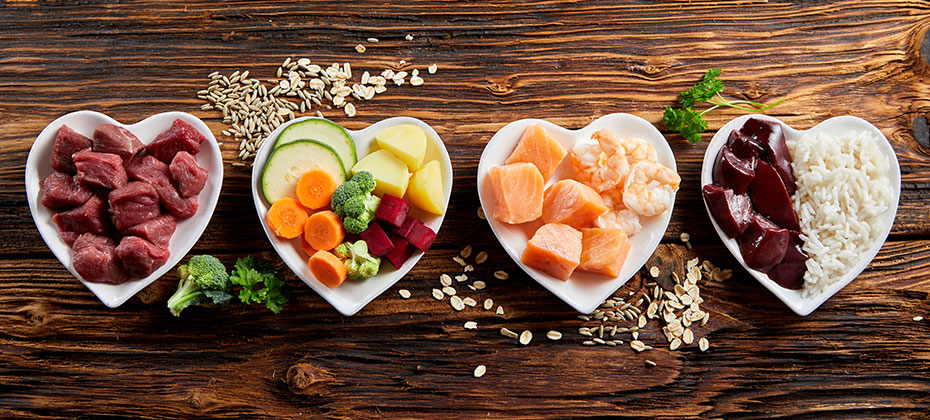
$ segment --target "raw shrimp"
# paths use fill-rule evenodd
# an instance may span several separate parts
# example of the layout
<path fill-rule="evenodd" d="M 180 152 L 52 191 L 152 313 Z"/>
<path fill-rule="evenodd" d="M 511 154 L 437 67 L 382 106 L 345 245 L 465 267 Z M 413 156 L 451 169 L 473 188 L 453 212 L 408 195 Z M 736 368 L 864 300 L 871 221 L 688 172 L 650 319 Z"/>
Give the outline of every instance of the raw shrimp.
<path fill-rule="evenodd" d="M 657 161 L 657 156 L 656 151 L 650 143 L 644 139 L 636 137 L 625 137 L 620 142 L 624 149 L 628 162 L 630 166 L 634 165 L 640 161 L 645 160 Z"/>
<path fill-rule="evenodd" d="M 674 200 L 674 194 L 678 190 L 681 179 L 675 170 L 653 161 L 645 160 L 639 162 L 632 167 L 623 188 L 623 203 L 629 209 L 642 216 L 651 216 L 659 214 L 670 208 Z"/>
<path fill-rule="evenodd" d="M 622 189 L 618 187 L 603 192 L 601 196 L 605 203 L 610 209 L 596 219 L 594 223 L 596 227 L 608 229 L 622 229 L 629 237 L 639 232 L 642 228 L 639 215 L 628 209 L 624 205 L 622 201 Z"/>
<path fill-rule="evenodd" d="M 575 180 L 594 188 L 597 192 L 602 192 L 618 186 L 622 184 L 629 171 L 629 163 L 626 157 L 626 152 L 616 135 L 609 130 L 601 129 L 592 134 L 591 139 L 577 142 L 572 149 L 572 163 Z"/>

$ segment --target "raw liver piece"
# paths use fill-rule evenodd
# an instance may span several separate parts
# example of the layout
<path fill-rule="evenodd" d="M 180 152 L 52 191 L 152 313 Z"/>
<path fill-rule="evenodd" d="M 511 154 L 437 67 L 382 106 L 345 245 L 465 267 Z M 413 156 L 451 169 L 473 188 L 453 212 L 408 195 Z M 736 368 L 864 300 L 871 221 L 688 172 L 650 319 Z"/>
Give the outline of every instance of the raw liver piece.
<path fill-rule="evenodd" d="M 765 161 L 758 161 L 756 168 L 756 174 L 750 186 L 749 195 L 755 210 L 779 226 L 796 231 L 800 230 L 798 219 L 793 207 L 789 194 L 781 178 L 774 167 Z"/>
<path fill-rule="evenodd" d="M 771 269 L 766 273 L 772 280 L 781 286 L 788 289 L 797 290 L 801 289 L 804 283 L 804 275 L 807 271 L 805 262 L 792 262 L 784 261 Z"/>
<path fill-rule="evenodd" d="M 80 207 L 67 211 L 55 214 L 52 218 L 58 226 L 63 238 L 67 241 L 72 240 L 63 233 L 65 232 L 86 233 L 91 233 L 99 235 L 107 233 L 109 227 L 105 201 L 96 196 L 92 196 L 89 200 Z"/>
<path fill-rule="evenodd" d="M 752 222 L 746 230 L 737 240 L 742 255 L 746 265 L 759 271 L 766 272 L 783 260 L 788 245 L 789 233 L 787 229 L 780 228 L 757 213 L 755 213 Z"/>
<path fill-rule="evenodd" d="M 176 154 L 169 166 L 169 170 L 172 178 L 177 184 L 180 195 L 185 198 L 198 194 L 203 188 L 208 177 L 208 172 L 199 166 L 195 157 L 187 152 L 181 151 Z"/>
<path fill-rule="evenodd" d="M 528 163 L 515 163 L 507 165 L 493 167 L 489 170 L 488 177 L 494 198 L 494 206 L 492 217 L 501 222 L 511 224 L 518 224 L 532 221 L 538 219 L 542 214 L 544 187 L 545 182 L 540 172 L 535 165 Z"/>
<path fill-rule="evenodd" d="M 549 179 L 568 153 L 558 142 L 548 134 L 543 126 L 539 124 L 531 124 L 525 129 L 514 150 L 505 162 L 505 164 L 519 163 L 521 162 L 534 164 L 543 176 L 544 181 Z"/>
<path fill-rule="evenodd" d="M 164 215 L 131 227 L 127 229 L 127 234 L 141 237 L 156 245 L 163 247 L 169 246 L 170 240 L 176 229 L 176 222 L 174 217 L 170 215 Z"/>
<path fill-rule="evenodd" d="M 83 150 L 74 154 L 73 157 L 77 170 L 76 178 L 78 182 L 90 187 L 97 187 L 110 190 L 118 188 L 126 184 L 128 178 L 121 157 L 114 154 L 93 152 L 87 150 Z"/>
<path fill-rule="evenodd" d="M 200 144 L 205 140 L 205 136 L 190 125 L 181 119 L 176 119 L 168 130 L 158 135 L 147 147 L 148 153 L 165 163 L 170 163 L 179 151 L 185 151 L 195 156 L 200 150 Z"/>
<path fill-rule="evenodd" d="M 809 257 L 803 249 L 803 241 L 800 236 L 800 232 L 796 231 L 789 231 L 789 238 L 788 247 L 785 254 L 784 261 L 787 262 L 798 262 L 805 263 Z"/>
<path fill-rule="evenodd" d="M 521 257 L 521 263 L 547 273 L 552 276 L 563 281 L 568 279 L 574 270 L 580 263 L 582 248 L 582 233 L 568 225 L 554 223 L 544 225 L 537 230 L 529 241 Z"/>
<path fill-rule="evenodd" d="M 704 198 L 707 203 L 713 217 L 719 227 L 729 238 L 733 238 L 742 234 L 749 225 L 752 220 L 753 216 L 752 204 L 748 196 L 744 194 L 738 195 L 734 194 L 732 190 L 713 184 L 707 184 L 702 189 Z"/>
<path fill-rule="evenodd" d="M 170 256 L 170 251 L 166 248 L 159 247 L 141 238 L 134 236 L 124 236 L 115 248 L 115 252 L 127 274 L 132 277 L 145 277 L 149 275 L 164 264 Z"/>
<path fill-rule="evenodd" d="M 155 187 L 145 182 L 134 181 L 110 192 L 109 197 L 110 212 L 116 227 L 122 233 L 127 233 L 129 228 L 156 218 L 160 215 L 159 199 Z"/>
<path fill-rule="evenodd" d="M 107 237 L 87 233 L 80 235 L 73 243 L 73 266 L 75 270 L 85 281 L 98 283 L 121 284 L 128 280 L 127 274 L 123 271 L 115 252 L 115 248 L 113 240 Z"/>
<path fill-rule="evenodd" d="M 578 270 L 605 275 L 611 277 L 617 277 L 620 272 L 631 247 L 631 243 L 623 230 L 617 229 L 586 228 L 581 230 L 582 234 L 582 251 Z"/>
<path fill-rule="evenodd" d="M 751 157 L 747 159 L 743 159 L 735 155 L 728 146 L 723 146 L 714 164 L 713 171 L 713 183 L 733 190 L 735 194 L 742 194 L 746 193 L 755 175 L 755 168 L 757 164 L 756 158 Z"/>
<path fill-rule="evenodd" d="M 108 153 L 118 155 L 122 160 L 124 164 L 128 164 L 131 159 L 145 147 L 139 139 L 127 129 L 111 124 L 104 124 L 98 125 L 93 134 L 93 151 L 100 153 Z"/>
<path fill-rule="evenodd" d="M 41 189 L 42 195 L 41 204 L 48 208 L 55 210 L 66 210 L 83 204 L 89 200 L 93 194 L 90 189 L 75 181 L 73 177 L 67 174 L 60 172 L 54 172 L 43 180 L 41 184 Z"/>
<path fill-rule="evenodd" d="M 767 155 L 767 159 L 776 170 L 783 182 L 787 190 L 789 195 L 794 194 L 796 187 L 796 181 L 791 166 L 791 157 L 788 151 L 782 126 L 778 123 L 756 118 L 748 118 L 740 131 L 759 142 L 765 150 Z"/>
<path fill-rule="evenodd" d="M 66 125 L 62 125 L 57 133 L 52 155 L 51 160 L 51 167 L 57 171 L 72 175 L 76 174 L 77 170 L 72 157 L 73 154 L 84 149 L 92 148 L 93 144 L 91 139 L 76 132 Z"/>
<path fill-rule="evenodd" d="M 559 223 L 568 225 L 578 229 L 590 226 L 597 217 L 609 210 L 599 193 L 590 187 L 572 179 L 559 180 L 544 191 L 542 218 L 547 223 Z"/>
<path fill-rule="evenodd" d="M 140 181 L 148 182 L 154 184 L 168 182 L 170 178 L 169 165 L 160 161 L 154 157 L 149 155 L 137 156 L 126 166 L 126 171 L 130 179 Z"/>
<path fill-rule="evenodd" d="M 766 151 L 759 142 L 739 130 L 732 130 L 727 141 L 727 145 L 736 156 L 743 159 L 748 159 L 753 158 L 764 159 L 767 155 Z"/>

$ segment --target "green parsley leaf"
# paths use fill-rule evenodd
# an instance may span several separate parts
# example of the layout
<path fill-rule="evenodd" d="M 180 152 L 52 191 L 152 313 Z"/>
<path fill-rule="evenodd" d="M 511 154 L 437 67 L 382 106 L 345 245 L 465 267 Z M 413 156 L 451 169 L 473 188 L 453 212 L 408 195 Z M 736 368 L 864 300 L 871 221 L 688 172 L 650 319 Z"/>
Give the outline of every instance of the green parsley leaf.
<path fill-rule="evenodd" d="M 234 269 L 229 280 L 234 284 L 241 286 L 238 297 L 244 303 L 265 303 L 267 308 L 276 314 L 280 312 L 288 300 L 284 292 L 286 283 L 276 277 L 276 272 L 270 262 L 266 260 L 253 258 L 252 256 L 237 259 Z"/>
<path fill-rule="evenodd" d="M 680 102 L 683 108 L 692 108 L 696 102 L 705 102 L 712 98 L 724 89 L 723 83 L 716 79 L 720 74 L 721 70 L 717 68 L 711 68 L 703 76 L 701 81 L 696 84 L 690 89 L 680 93 L 681 98 Z"/>
<path fill-rule="evenodd" d="M 663 123 L 670 129 L 678 132 L 692 143 L 698 143 L 701 139 L 701 133 L 705 131 L 708 123 L 704 120 L 699 112 L 694 111 L 690 108 L 674 109 L 669 106 L 667 106 L 663 116 Z"/>

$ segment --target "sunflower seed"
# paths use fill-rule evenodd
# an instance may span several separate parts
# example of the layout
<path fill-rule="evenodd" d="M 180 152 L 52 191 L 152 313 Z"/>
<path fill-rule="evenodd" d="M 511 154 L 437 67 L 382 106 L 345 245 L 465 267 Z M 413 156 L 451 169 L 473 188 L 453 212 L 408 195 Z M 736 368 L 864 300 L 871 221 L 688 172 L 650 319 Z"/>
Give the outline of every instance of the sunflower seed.
<path fill-rule="evenodd" d="M 651 367 L 655 367 L 656 365 L 656 363 L 652 361 L 647 359 L 644 363 L 648 366 Z"/>
<path fill-rule="evenodd" d="M 506 328 L 501 328 L 500 333 L 505 336 L 511 338 L 518 338 L 518 334 Z"/>
<path fill-rule="evenodd" d="M 477 329 L 477 323 L 473 321 L 469 321 L 464 324 L 464 328 L 466 329 L 470 329 L 472 330 Z"/>
<path fill-rule="evenodd" d="M 547 332 L 546 336 L 551 340 L 560 340 L 562 337 L 562 333 L 552 330 Z"/>
<path fill-rule="evenodd" d="M 479 365 L 475 368 L 474 373 L 474 377 L 478 378 L 482 377 L 485 374 L 487 369 L 485 365 Z"/>
<path fill-rule="evenodd" d="M 525 330 L 520 334 L 519 339 L 520 344 L 524 345 L 524 346 L 529 344 L 532 339 L 532 334 L 529 330 Z"/>
<path fill-rule="evenodd" d="M 914 316 L 916 317 L 912 318 L 913 321 L 918 322 L 923 321 L 924 318 L 921 316 Z"/>
<path fill-rule="evenodd" d="M 407 299 L 411 297 L 411 293 L 408 290 L 404 289 L 400 289 L 398 292 L 403 299 Z"/>
<path fill-rule="evenodd" d="M 581 344 L 587 346 L 593 346 L 597 344 L 593 341 L 589 340 L 581 342 L 583 343 Z"/>

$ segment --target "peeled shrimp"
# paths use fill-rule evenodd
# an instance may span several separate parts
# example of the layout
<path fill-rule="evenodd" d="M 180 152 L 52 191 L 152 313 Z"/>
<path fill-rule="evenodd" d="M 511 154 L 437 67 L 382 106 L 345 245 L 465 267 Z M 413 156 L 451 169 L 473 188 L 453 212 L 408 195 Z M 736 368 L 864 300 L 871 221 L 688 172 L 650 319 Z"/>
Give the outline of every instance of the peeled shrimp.
<path fill-rule="evenodd" d="M 681 179 L 675 170 L 653 161 L 644 160 L 634 164 L 624 184 L 622 200 L 626 207 L 641 216 L 653 216 L 661 213 L 672 207 L 675 192 L 678 190 Z"/>
<path fill-rule="evenodd" d="M 628 209 L 624 205 L 622 201 L 622 189 L 618 187 L 601 193 L 601 197 L 610 209 L 597 218 L 594 223 L 596 227 L 607 229 L 622 229 L 629 237 L 639 232 L 642 228 L 639 215 Z"/>
<path fill-rule="evenodd" d="M 649 142 L 644 139 L 636 137 L 626 137 L 619 141 L 625 151 L 628 162 L 631 166 L 643 160 L 657 161 L 657 156 L 655 148 Z"/>
<path fill-rule="evenodd" d="M 572 149 L 572 165 L 574 173 L 574 179 L 593 188 L 598 192 L 602 192 L 618 186 L 622 184 L 629 171 L 629 162 L 626 156 L 626 152 L 616 135 L 609 130 L 601 129 L 592 134 L 591 139 L 577 142 Z"/>

